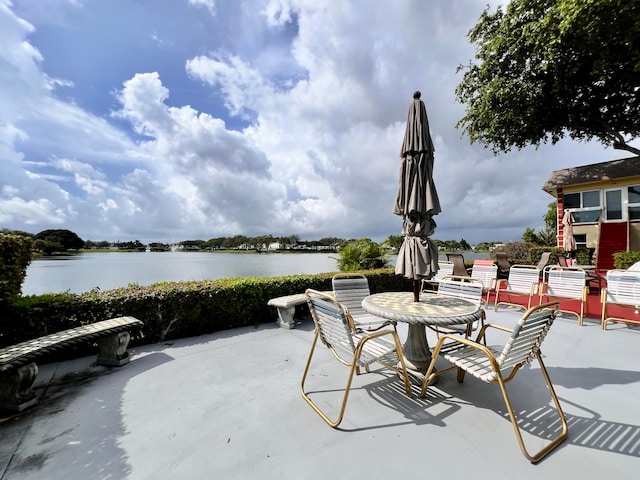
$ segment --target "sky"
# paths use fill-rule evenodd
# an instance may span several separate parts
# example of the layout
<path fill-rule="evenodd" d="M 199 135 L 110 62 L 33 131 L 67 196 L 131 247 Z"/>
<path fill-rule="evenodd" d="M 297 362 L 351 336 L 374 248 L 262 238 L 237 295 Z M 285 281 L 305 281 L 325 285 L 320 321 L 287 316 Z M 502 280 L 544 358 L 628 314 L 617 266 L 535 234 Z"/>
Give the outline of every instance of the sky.
<path fill-rule="evenodd" d="M 0 0 L 0 227 L 36 233 L 46 229 L 70 229 L 84 240 L 166 242 L 246 235 L 299 236 L 302 241 L 326 237 L 383 239 L 401 233 L 402 219 L 391 212 L 398 187 L 401 146 L 413 92 L 421 90 L 435 146 L 434 180 L 442 208 L 433 237 L 440 240 L 519 241 L 526 227 L 541 229 L 552 197 L 540 189 L 553 170 L 628 157 L 599 143 L 562 142 L 498 155 L 468 140 L 455 125 L 466 109 L 455 100 L 455 89 L 463 77 L 455 69 L 473 59 L 474 49 L 465 36 L 485 8 L 505 3 L 483 0 L 397 0 L 390 2 L 347 0 Z"/>

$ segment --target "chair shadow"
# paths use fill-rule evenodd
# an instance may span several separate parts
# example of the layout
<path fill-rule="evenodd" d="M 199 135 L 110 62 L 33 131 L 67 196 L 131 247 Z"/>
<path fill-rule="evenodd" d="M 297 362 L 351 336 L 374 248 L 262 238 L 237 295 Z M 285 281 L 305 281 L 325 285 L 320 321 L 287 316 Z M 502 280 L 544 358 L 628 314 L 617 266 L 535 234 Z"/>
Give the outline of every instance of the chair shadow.
<path fill-rule="evenodd" d="M 351 432 L 371 430 L 409 424 L 422 425 L 427 424 L 442 427 L 446 427 L 445 419 L 462 408 L 460 400 L 434 389 L 430 390 L 424 398 L 419 398 L 420 387 L 412 383 L 412 398 L 407 397 L 404 384 L 398 376 L 385 370 L 372 369 L 370 373 L 362 373 L 362 375 L 374 375 L 384 377 L 380 380 L 358 386 L 352 386 L 351 392 L 363 391 L 376 402 L 381 405 L 401 413 L 408 420 L 404 422 L 396 422 L 352 428 L 345 428 L 342 424 L 336 429 Z M 324 394 L 328 390 L 323 390 Z"/>
<path fill-rule="evenodd" d="M 351 389 L 365 391 L 375 401 L 402 414 L 408 421 L 346 429 L 341 426 L 340 431 L 362 431 L 408 424 L 446 426 L 445 420 L 467 404 L 493 411 L 507 422 L 511 422 L 501 394 L 497 385 L 490 385 L 468 377 L 461 385 L 455 380 L 455 373 L 443 375 L 436 386 L 430 387 L 424 399 L 418 398 L 419 386 L 412 385 L 412 399 L 406 396 L 402 381 L 394 374 L 374 370 L 369 374 L 381 375 L 386 378 Z M 559 397 L 569 428 L 568 437 L 556 450 L 572 445 L 640 458 L 640 425 L 605 420 L 599 413 L 565 398 Z M 507 387 L 522 433 L 532 438 L 549 440 L 558 436 L 562 428 L 560 418 L 552 404 L 542 377 L 537 368 L 525 367 Z M 586 374 L 594 369 L 589 368 L 579 369 L 551 367 L 549 371 L 554 385 L 575 388 L 579 387 L 591 389 L 606 384 L 625 384 L 640 381 L 640 372 L 620 371 L 601 369 L 591 383 L 584 383 L 585 378 L 573 377 L 590 377 Z M 575 375 L 575 370 L 585 370 L 585 376 Z M 573 412 L 576 410 L 583 411 L 584 415 Z"/>
<path fill-rule="evenodd" d="M 640 458 L 640 425 L 605 420 L 599 413 L 559 396 L 559 400 L 565 414 L 569 428 L 567 439 L 558 446 L 558 450 L 570 445 L 583 447 Z M 562 427 L 559 416 L 553 406 L 540 372 L 533 368 L 529 367 L 520 371 L 515 380 L 506 385 L 522 432 L 541 439 L 548 440 L 559 435 Z M 471 377 L 462 384 L 456 384 L 455 379 L 442 386 L 458 399 L 495 412 L 510 424 L 510 419 L 498 386 L 475 381 Z M 570 370 L 590 370 L 589 368 L 581 369 L 566 368 L 563 376 L 559 379 L 555 372 L 559 367 L 548 368 L 554 386 L 569 384 L 568 388 L 588 388 L 571 378 Z M 590 388 L 594 388 L 605 383 L 627 384 L 640 380 L 640 372 L 621 372 L 613 381 L 593 383 Z M 586 413 L 582 415 L 566 411 L 568 406 Z M 614 373 L 605 369 L 600 369 L 604 371 Z"/>

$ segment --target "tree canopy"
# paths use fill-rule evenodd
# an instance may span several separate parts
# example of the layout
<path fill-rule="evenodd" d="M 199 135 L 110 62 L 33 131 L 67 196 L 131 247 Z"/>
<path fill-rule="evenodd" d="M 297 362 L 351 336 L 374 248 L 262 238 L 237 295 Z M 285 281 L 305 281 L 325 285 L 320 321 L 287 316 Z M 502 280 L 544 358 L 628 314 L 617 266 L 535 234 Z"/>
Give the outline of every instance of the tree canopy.
<path fill-rule="evenodd" d="M 498 153 L 549 142 L 554 144 L 567 135 L 579 141 L 597 140 L 606 145 L 640 154 L 640 150 L 628 144 L 640 136 L 640 0 L 512 0 L 504 10 L 499 6 L 493 14 L 486 8 L 475 26 L 468 33 L 469 41 L 476 46 L 475 60 L 457 69 L 465 73 L 456 90 L 457 100 L 467 106 L 465 115 L 457 124 L 469 137 L 472 143 L 478 142 Z"/>
<path fill-rule="evenodd" d="M 84 241 L 75 233 L 69 230 L 63 229 L 51 229 L 49 230 L 45 230 L 38 233 L 34 236 L 34 240 L 40 240 L 61 245 L 64 250 L 79 249 L 84 248 Z"/>

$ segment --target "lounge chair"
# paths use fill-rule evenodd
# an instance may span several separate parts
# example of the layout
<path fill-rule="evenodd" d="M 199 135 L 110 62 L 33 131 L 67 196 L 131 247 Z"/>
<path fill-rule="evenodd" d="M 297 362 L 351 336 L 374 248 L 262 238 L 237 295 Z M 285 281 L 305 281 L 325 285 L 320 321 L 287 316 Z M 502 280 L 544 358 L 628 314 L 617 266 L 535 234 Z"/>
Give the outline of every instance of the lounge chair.
<path fill-rule="evenodd" d="M 458 369 L 458 381 L 462 382 L 466 372 L 485 382 L 499 385 L 512 424 L 522 453 L 530 462 L 535 463 L 539 461 L 566 439 L 568 432 L 568 424 L 543 361 L 540 346 L 548 332 L 556 316 L 559 303 L 555 302 L 533 307 L 526 312 L 513 329 L 488 323 L 480 331 L 475 341 L 455 335 L 444 335 L 440 337 L 433 351 L 432 360 L 427 370 L 420 395 L 424 397 L 431 381 L 436 377 L 453 369 Z M 560 433 L 535 453 L 529 453 L 523 441 L 519 423 L 506 387 L 507 383 L 514 379 L 520 368 L 531 362 L 534 358 L 538 360 L 539 366 L 556 409 L 562 427 Z M 482 341 L 490 327 L 512 333 L 502 350 L 486 346 Z M 451 367 L 435 371 L 435 365 L 439 356 L 452 363 Z M 533 414 L 520 420 L 525 424 L 535 424 L 537 417 Z M 540 425 L 543 429 L 549 425 Z M 524 413 L 518 409 L 519 414 Z"/>
<path fill-rule="evenodd" d="M 470 270 L 466 267 L 463 255 L 458 253 L 447 253 L 447 259 L 452 262 L 454 266 L 453 269 L 453 275 L 458 276 L 470 276 Z"/>
<path fill-rule="evenodd" d="M 550 264 L 551 258 L 551 252 L 543 252 L 537 265 L 538 270 L 543 271 L 544 271 L 545 267 Z"/>
<path fill-rule="evenodd" d="M 335 428 L 340 424 L 343 418 L 354 374 L 359 374 L 362 367 L 369 373 L 369 365 L 377 362 L 395 372 L 403 379 L 407 396 L 411 398 L 411 388 L 402 352 L 402 347 L 395 326 L 395 322 L 387 323 L 391 328 L 382 329 L 369 333 L 363 331 L 356 328 L 346 308 L 329 295 L 308 288 L 306 292 L 310 312 L 315 324 L 315 332 L 311 348 L 301 381 L 300 388 L 303 398 L 328 425 Z M 342 401 L 337 418 L 332 420 L 312 401 L 305 389 L 305 384 L 316 347 L 319 338 L 330 350 L 338 361 L 350 369 Z"/>
<path fill-rule="evenodd" d="M 495 256 L 496 258 L 495 262 L 498 268 L 498 272 L 497 279 L 504 279 L 508 278 L 509 271 L 511 267 L 511 263 L 509 262 L 507 254 L 503 252 L 495 252 Z"/>

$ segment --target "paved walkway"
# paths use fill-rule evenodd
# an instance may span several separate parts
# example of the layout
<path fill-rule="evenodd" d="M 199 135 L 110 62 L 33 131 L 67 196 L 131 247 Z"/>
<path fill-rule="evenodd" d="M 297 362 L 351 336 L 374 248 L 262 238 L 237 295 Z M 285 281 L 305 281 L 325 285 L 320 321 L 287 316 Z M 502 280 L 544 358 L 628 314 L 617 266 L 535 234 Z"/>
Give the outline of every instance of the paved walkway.
<path fill-rule="evenodd" d="M 400 381 L 381 370 L 356 377 L 341 430 L 330 429 L 300 397 L 299 384 L 313 335 L 310 319 L 291 331 L 269 324 L 132 349 L 132 362 L 121 368 L 92 367 L 93 357 L 42 366 L 38 379 L 40 404 L 34 409 L 0 423 L 0 480 L 77 479 L 308 479 L 395 478 L 500 479 L 637 478 L 640 462 L 640 329 L 614 323 L 605 333 L 596 321 L 585 321 L 585 327 L 578 327 L 574 317 L 559 317 L 543 346 L 544 359 L 570 423 L 569 439 L 538 465 L 531 465 L 520 452 L 497 387 L 469 378 L 459 385 L 454 374 L 443 376 L 425 399 L 404 397 Z M 535 435 L 550 413 L 549 400 L 537 368 L 527 368 L 510 385 L 516 410 L 523 415 L 528 444 L 535 445 L 543 440 Z M 315 395 L 330 408 L 338 405 L 347 372 L 324 350 L 309 381 L 309 389 L 331 391 Z M 522 311 L 507 310 L 496 313 L 488 309 L 488 321 L 512 326 Z M 407 333 L 401 324 L 401 338 Z M 429 332 L 430 344 L 436 338 Z"/>

